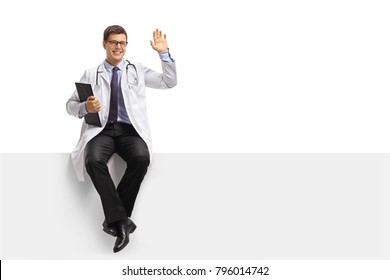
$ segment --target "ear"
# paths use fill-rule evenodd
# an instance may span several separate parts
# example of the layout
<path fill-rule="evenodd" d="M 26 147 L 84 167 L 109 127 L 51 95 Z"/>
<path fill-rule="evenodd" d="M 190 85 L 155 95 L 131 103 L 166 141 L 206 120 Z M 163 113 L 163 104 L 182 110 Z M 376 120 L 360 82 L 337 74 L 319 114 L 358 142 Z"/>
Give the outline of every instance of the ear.
<path fill-rule="evenodd" d="M 103 40 L 102 45 L 105 50 L 106 48 L 106 41 Z"/>

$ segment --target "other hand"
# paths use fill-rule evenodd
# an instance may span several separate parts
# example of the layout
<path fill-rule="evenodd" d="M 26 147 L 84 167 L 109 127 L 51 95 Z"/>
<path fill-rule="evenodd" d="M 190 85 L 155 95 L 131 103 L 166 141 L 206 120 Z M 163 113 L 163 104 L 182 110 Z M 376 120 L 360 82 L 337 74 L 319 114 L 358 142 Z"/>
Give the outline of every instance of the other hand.
<path fill-rule="evenodd" d="M 94 96 L 89 96 L 85 104 L 86 109 L 88 113 L 96 113 L 100 111 L 100 107 L 101 107 L 99 100 Z"/>
<path fill-rule="evenodd" d="M 154 41 L 150 40 L 150 43 L 152 47 L 155 51 L 160 52 L 164 51 L 168 49 L 168 45 L 166 37 L 166 34 L 163 35 L 161 30 L 157 29 L 154 31 L 153 32 L 153 40 Z"/>

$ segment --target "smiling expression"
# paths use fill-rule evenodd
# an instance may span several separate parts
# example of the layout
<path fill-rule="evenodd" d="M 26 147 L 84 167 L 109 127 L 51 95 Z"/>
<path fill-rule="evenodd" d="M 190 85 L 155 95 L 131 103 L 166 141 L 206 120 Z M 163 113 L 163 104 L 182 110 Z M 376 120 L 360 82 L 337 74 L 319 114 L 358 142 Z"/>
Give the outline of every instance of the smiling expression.
<path fill-rule="evenodd" d="M 119 44 L 114 45 L 110 45 L 109 41 L 126 42 L 127 39 L 125 34 L 119 34 L 111 33 L 108 38 L 107 41 L 103 41 L 103 46 L 106 51 L 106 58 L 107 62 L 114 66 L 117 66 L 122 60 L 126 52 L 126 47 Z"/>

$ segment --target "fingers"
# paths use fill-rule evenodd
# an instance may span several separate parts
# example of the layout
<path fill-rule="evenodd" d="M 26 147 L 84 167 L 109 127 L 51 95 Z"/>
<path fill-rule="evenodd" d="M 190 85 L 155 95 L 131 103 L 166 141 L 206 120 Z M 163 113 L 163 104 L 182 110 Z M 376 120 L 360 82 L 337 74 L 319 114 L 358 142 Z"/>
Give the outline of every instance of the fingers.
<path fill-rule="evenodd" d="M 159 39 L 160 36 L 161 38 L 161 31 L 158 30 L 160 29 L 155 29 L 157 30 L 153 31 L 153 39 L 155 40 Z"/>
<path fill-rule="evenodd" d="M 99 100 L 94 96 L 89 96 L 87 100 L 86 105 L 87 112 L 92 113 L 99 112 L 101 107 Z"/>
<path fill-rule="evenodd" d="M 166 38 L 167 38 L 166 34 L 163 34 L 163 32 L 157 28 L 153 32 L 153 40 L 150 40 L 151 47 L 156 51 L 159 52 L 163 51 L 167 49 L 168 49 L 167 42 Z"/>
<path fill-rule="evenodd" d="M 164 37 L 162 31 L 157 28 L 155 28 L 157 29 L 153 31 L 153 37 L 154 41 L 164 39 L 162 38 L 166 39 L 166 34 L 164 34 Z"/>

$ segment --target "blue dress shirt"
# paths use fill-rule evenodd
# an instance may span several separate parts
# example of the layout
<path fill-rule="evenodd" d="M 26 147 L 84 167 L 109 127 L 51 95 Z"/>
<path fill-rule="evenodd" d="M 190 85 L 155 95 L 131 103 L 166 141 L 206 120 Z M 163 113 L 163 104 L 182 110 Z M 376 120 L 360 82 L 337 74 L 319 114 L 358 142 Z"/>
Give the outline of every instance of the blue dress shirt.
<path fill-rule="evenodd" d="M 121 87 L 119 86 L 120 91 L 118 99 L 118 117 L 117 122 L 122 123 L 131 124 L 131 122 L 128 116 L 125 106 Z M 159 52 L 159 56 L 162 62 L 174 62 L 174 60 L 170 55 L 169 50 L 165 50 L 167 51 Z M 109 80 L 111 81 L 112 77 L 112 69 L 115 67 L 106 61 L 104 61 L 104 66 L 109 76 Z M 117 67 L 119 68 L 118 73 L 119 78 L 118 81 L 119 85 L 121 85 L 121 80 L 122 72 L 125 66 L 125 62 L 123 59 L 120 64 Z M 85 105 L 86 102 L 83 102 L 80 107 L 79 118 L 80 118 L 84 117 L 87 113 Z"/>

